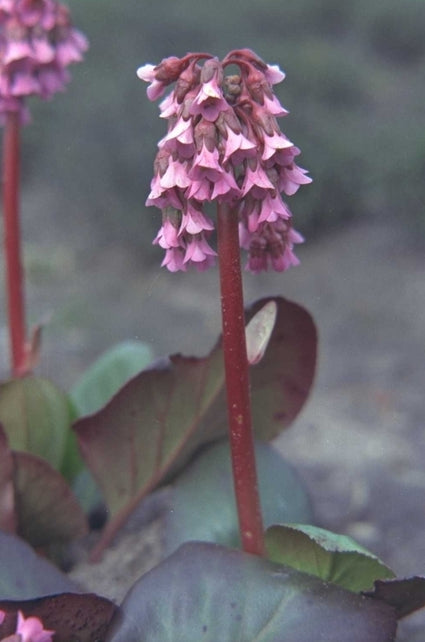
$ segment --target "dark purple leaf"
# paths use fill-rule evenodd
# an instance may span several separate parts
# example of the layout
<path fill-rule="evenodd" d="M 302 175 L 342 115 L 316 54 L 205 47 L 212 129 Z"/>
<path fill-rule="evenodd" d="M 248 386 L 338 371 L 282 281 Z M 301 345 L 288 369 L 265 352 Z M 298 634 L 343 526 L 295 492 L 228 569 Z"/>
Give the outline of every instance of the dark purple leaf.
<path fill-rule="evenodd" d="M 53 543 L 64 542 L 79 536 L 84 535 L 87 529 L 86 519 L 83 512 L 65 479 L 46 462 L 37 456 L 21 452 L 14 452 L 13 456 L 14 466 L 14 482 L 16 509 L 18 524 L 18 534 L 37 548 L 44 548 Z"/>
<path fill-rule="evenodd" d="M 417 576 L 404 579 L 381 580 L 375 581 L 375 590 L 364 594 L 374 598 L 379 599 L 395 608 L 399 619 L 403 618 L 420 609 L 425 607 L 425 577 Z"/>
<path fill-rule="evenodd" d="M 143 371 L 123 387 L 99 413 L 78 420 L 74 425 L 83 456 L 101 488 L 112 515 L 137 502 L 155 487 L 183 467 L 190 457 L 200 446 L 216 440 L 227 434 L 223 362 L 220 342 L 206 358 L 197 358 L 174 355 L 161 366 Z M 316 351 L 316 331 L 310 315 L 300 306 L 280 298 L 258 301 L 247 313 L 248 320 L 269 301 L 275 301 L 278 309 L 277 320 L 263 360 L 251 368 L 252 400 L 254 424 L 257 439 L 270 440 L 292 422 L 307 398 L 314 375 Z"/>

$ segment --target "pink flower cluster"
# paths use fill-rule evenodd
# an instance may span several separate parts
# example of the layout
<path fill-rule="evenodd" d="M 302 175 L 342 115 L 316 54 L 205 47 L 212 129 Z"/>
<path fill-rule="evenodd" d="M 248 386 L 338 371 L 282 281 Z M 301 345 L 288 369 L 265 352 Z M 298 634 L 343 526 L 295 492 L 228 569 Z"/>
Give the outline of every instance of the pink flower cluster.
<path fill-rule="evenodd" d="M 68 9 L 54 0 L 0 0 L 0 119 L 4 120 L 5 112 L 19 112 L 22 122 L 28 121 L 29 116 L 25 102 L 26 96 L 37 95 L 44 99 L 48 99 L 55 93 L 62 90 L 69 80 L 68 65 L 82 60 L 83 54 L 88 48 L 88 43 L 84 35 L 72 27 Z"/>
<path fill-rule="evenodd" d="M 18 613 L 15 633 L 1 640 L 0 642 L 52 642 L 54 631 L 44 629 L 42 622 L 36 617 L 31 617 L 25 618 L 23 614 L 19 611 Z M 6 616 L 5 612 L 0 610 L 0 625 L 2 624 Z"/>
<path fill-rule="evenodd" d="M 203 271 L 214 263 L 216 253 L 208 243 L 215 226 L 205 211 L 205 205 L 210 202 L 226 203 L 239 215 L 240 245 L 249 252 L 248 269 L 255 272 L 271 269 L 282 271 L 299 262 L 293 251 L 294 244 L 303 242 L 301 235 L 293 229 L 290 210 L 280 194 L 293 195 L 302 184 L 312 181 L 293 160 L 301 152 L 280 130 L 276 118 L 287 113 L 273 92 L 272 86 L 284 79 L 284 73 L 276 66 L 267 64 L 249 49 L 231 51 L 222 61 L 203 53 L 188 54 L 182 58 L 168 57 L 157 66 L 145 65 L 138 69 L 138 77 L 150 83 L 146 93 L 151 101 L 160 97 L 171 83 L 175 83 L 174 89 L 160 104 L 161 117 L 168 120 L 168 132 L 158 145 L 159 150 L 154 163 L 154 177 L 146 204 L 161 208 L 163 215 L 162 226 L 153 242 L 166 250 L 163 264 L 171 271 L 186 270 L 191 264 Z"/>

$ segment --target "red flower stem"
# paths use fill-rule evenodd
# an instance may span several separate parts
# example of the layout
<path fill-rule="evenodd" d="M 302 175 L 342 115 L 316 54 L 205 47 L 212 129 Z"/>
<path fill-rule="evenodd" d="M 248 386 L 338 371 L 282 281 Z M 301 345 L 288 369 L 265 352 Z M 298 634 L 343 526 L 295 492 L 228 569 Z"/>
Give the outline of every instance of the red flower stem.
<path fill-rule="evenodd" d="M 6 117 L 3 144 L 3 187 L 2 191 L 4 222 L 4 238 L 6 273 L 6 284 L 9 330 L 11 353 L 11 368 L 13 376 L 19 376 L 25 373 L 25 321 L 23 291 L 23 272 L 21 262 L 21 253 L 19 215 L 20 152 L 20 129 L 19 114 L 10 112 Z"/>
<path fill-rule="evenodd" d="M 218 204 L 217 209 L 218 249 L 220 277 L 223 335 L 223 345 L 226 383 L 229 429 L 234 485 L 238 513 L 240 534 L 243 548 L 246 552 L 264 556 L 264 538 L 258 487 L 252 426 L 249 380 L 249 367 L 246 349 L 245 327 L 239 239 L 238 232 L 238 215 L 228 204 Z"/>

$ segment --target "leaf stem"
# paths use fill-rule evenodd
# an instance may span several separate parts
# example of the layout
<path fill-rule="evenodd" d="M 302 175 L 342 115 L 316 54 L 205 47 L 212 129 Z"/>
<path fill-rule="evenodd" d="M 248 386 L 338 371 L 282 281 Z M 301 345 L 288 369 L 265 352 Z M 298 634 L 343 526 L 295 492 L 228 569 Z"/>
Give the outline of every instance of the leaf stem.
<path fill-rule="evenodd" d="M 218 253 L 219 260 L 224 353 L 229 429 L 234 484 L 239 523 L 240 534 L 243 548 L 246 552 L 264 556 L 264 539 L 258 488 L 252 427 L 249 381 L 249 369 L 246 348 L 244 310 L 238 229 L 238 214 L 227 204 L 217 204 Z"/>
<path fill-rule="evenodd" d="M 13 376 L 22 376 L 26 370 L 25 323 L 23 288 L 23 271 L 21 261 L 21 251 L 19 213 L 20 154 L 20 130 L 19 113 L 9 112 L 6 116 L 6 121 L 3 142 L 3 183 L 2 194 L 4 218 L 4 237 L 7 299 L 9 332 L 11 352 L 11 370 Z"/>

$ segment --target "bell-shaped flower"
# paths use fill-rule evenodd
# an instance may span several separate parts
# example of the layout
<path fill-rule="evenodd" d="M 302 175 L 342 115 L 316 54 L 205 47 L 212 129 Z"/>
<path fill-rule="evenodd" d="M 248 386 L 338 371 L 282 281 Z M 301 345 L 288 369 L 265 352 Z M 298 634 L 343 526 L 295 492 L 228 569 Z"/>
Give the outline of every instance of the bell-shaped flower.
<path fill-rule="evenodd" d="M 193 266 L 203 270 L 214 263 L 215 252 L 209 244 L 215 224 L 205 213 L 205 204 L 211 202 L 226 203 L 239 218 L 240 230 L 240 245 L 249 252 L 248 268 L 255 272 L 271 268 L 280 271 L 299 262 L 293 251 L 294 244 L 301 242 L 301 236 L 293 230 L 290 211 L 280 193 L 291 195 L 302 185 L 311 181 L 304 170 L 295 164 L 294 159 L 301 152 L 279 129 L 277 118 L 287 113 L 273 92 L 273 85 L 283 80 L 284 74 L 277 65 L 268 65 L 249 49 L 231 51 L 222 61 L 203 53 L 192 53 L 180 58 L 166 58 L 158 66 L 146 65 L 138 70 L 138 76 L 149 83 L 148 96 L 152 99 L 162 94 L 165 87 L 175 82 L 174 88 L 160 103 L 161 117 L 169 121 L 168 131 L 158 144 L 159 150 L 155 163 L 155 174 L 146 204 L 158 206 L 165 213 L 170 206 L 179 212 L 178 221 L 167 222 L 167 213 L 154 242 L 167 250 L 163 263 L 171 272 Z M 239 66 L 239 75 L 233 70 Z"/>

